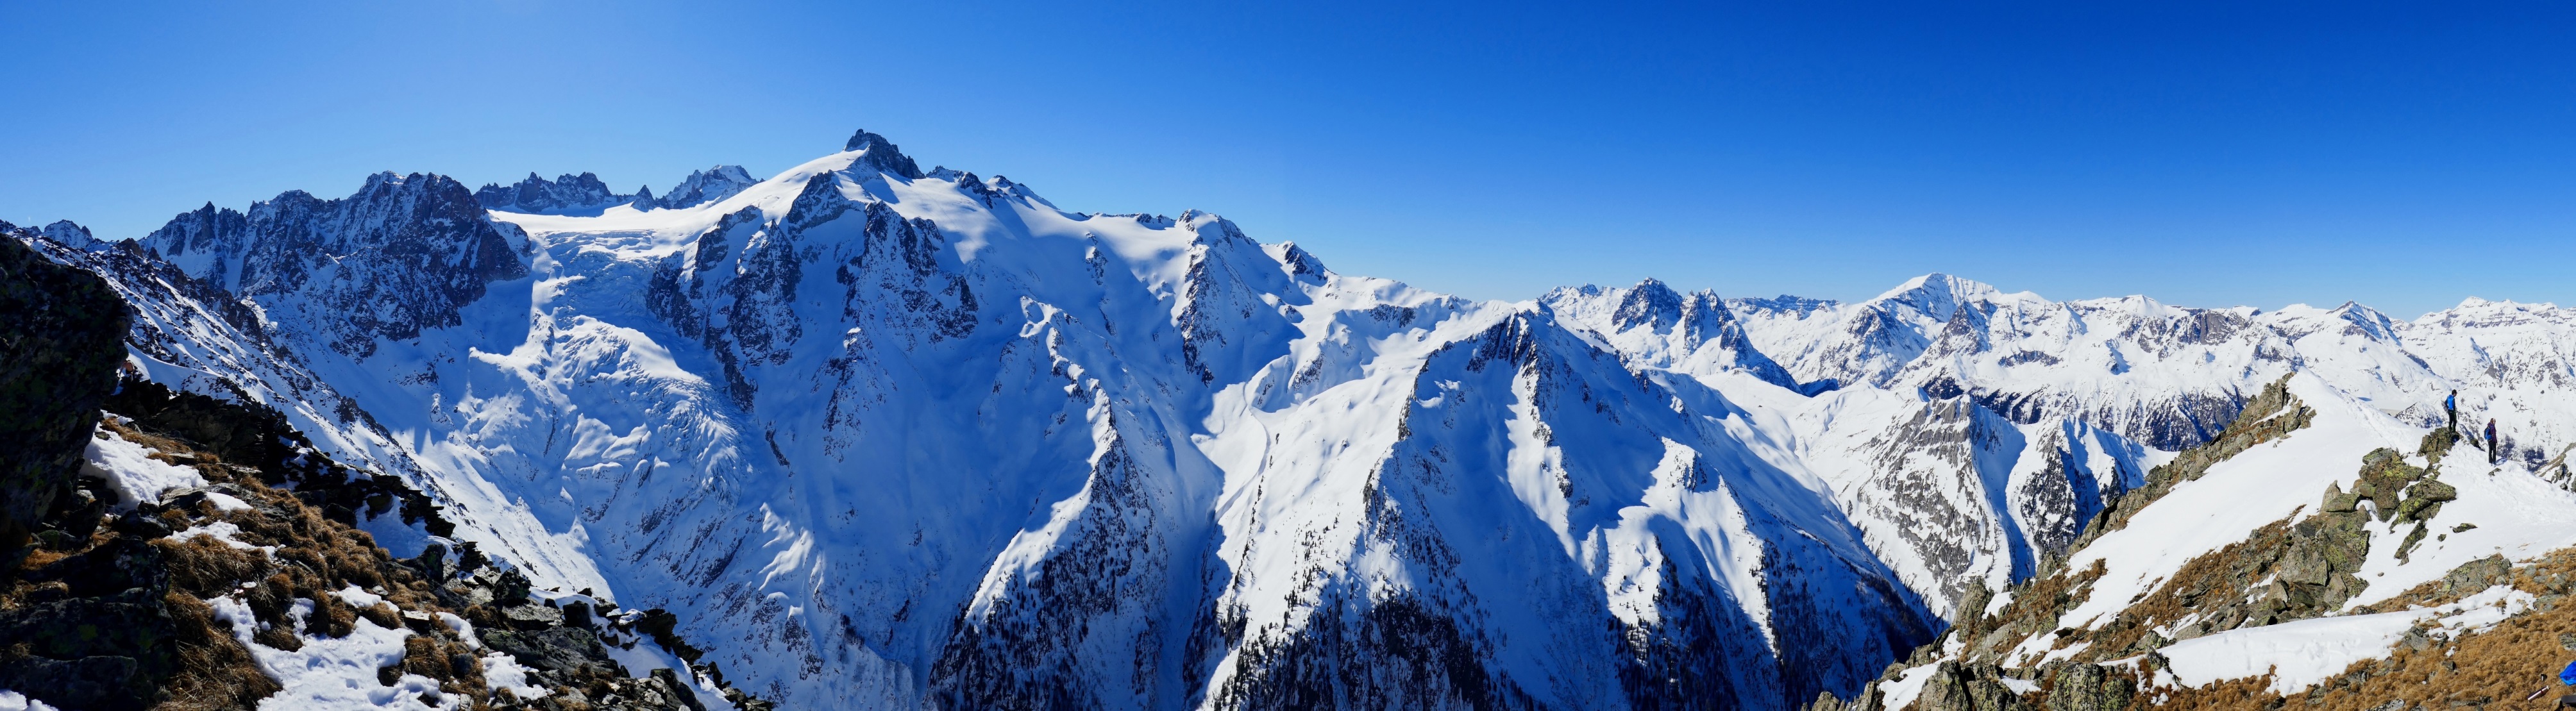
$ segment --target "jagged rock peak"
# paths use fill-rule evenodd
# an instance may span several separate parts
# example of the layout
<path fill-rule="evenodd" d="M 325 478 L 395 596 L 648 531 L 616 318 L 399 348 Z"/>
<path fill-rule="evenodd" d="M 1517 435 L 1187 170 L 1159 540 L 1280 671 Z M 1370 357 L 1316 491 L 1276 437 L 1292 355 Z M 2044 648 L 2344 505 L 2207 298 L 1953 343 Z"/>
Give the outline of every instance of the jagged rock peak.
<path fill-rule="evenodd" d="M 179 216 L 140 243 L 189 275 L 240 297 L 294 297 L 327 306 L 311 324 L 337 350 L 360 357 L 373 353 L 377 338 L 407 341 L 424 330 L 458 325 L 458 309 L 482 297 L 488 282 L 525 277 L 527 270 L 500 229 L 487 219 L 484 205 L 461 184 L 442 175 L 378 173 L 349 197 L 326 200 L 291 190 L 240 212 L 208 206 Z"/>
<path fill-rule="evenodd" d="M 962 190 L 988 200 L 1005 196 L 1023 198 L 1052 206 L 1025 185 L 1012 181 L 1004 176 L 997 175 L 988 180 L 974 173 L 941 166 L 936 166 L 922 175 L 929 179 L 953 182 Z"/>
<path fill-rule="evenodd" d="M 1683 309 L 1681 296 L 1659 280 L 1646 278 L 1627 291 L 1613 315 L 1613 323 L 1620 331 L 1642 325 L 1664 328 L 1680 323 Z"/>
<path fill-rule="evenodd" d="M 926 176 L 912 159 L 902 153 L 899 148 L 880 135 L 860 129 L 848 140 L 843 151 L 864 151 L 864 155 L 851 165 L 854 170 L 864 167 L 910 179 L 918 179 Z"/>
<path fill-rule="evenodd" d="M 474 192 L 474 199 L 486 209 L 526 213 L 568 212 L 599 209 L 632 201 L 636 197 L 616 194 L 594 174 L 587 172 L 563 175 L 549 181 L 532 172 L 520 182 L 507 186 L 488 184 Z"/>
<path fill-rule="evenodd" d="M 656 201 L 663 208 L 681 209 L 724 200 L 759 182 L 739 165 L 717 165 L 705 170 L 694 171 Z"/>
<path fill-rule="evenodd" d="M 1727 299 L 1726 303 L 1731 308 L 1748 311 L 1792 314 L 1801 319 L 1819 311 L 1830 311 L 1842 305 L 1840 301 L 1831 299 L 1819 299 L 1783 294 L 1773 298 L 1748 297 Z"/>
<path fill-rule="evenodd" d="M 1274 249 L 1279 260 L 1292 276 L 1322 278 L 1329 272 L 1322 262 L 1292 241 L 1282 243 Z"/>

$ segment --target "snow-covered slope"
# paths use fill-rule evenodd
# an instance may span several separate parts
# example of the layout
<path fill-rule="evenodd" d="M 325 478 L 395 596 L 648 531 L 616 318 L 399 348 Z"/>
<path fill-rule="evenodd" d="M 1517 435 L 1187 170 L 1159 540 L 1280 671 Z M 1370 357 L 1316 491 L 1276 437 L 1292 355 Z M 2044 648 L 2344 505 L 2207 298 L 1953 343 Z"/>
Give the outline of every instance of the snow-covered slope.
<path fill-rule="evenodd" d="M 918 167 L 881 138 L 862 132 L 846 149 L 700 205 L 455 213 L 471 196 L 439 176 L 378 176 L 360 196 L 328 202 L 291 194 L 243 213 L 201 209 L 135 246 L 59 252 L 118 278 L 168 326 L 137 338 L 177 383 L 253 382 L 253 397 L 315 404 L 297 422 L 424 486 L 508 554 L 591 565 L 527 565 L 540 583 L 595 587 L 630 607 L 668 607 L 736 684 L 792 704 L 906 707 L 1283 705 L 1620 707 L 1716 698 L 1765 709 L 1856 686 L 1940 625 L 1920 597 L 1875 555 L 1775 422 L 1693 377 L 1622 367 L 1622 359 L 1538 304 L 1475 303 L 1330 271 L 1295 245 L 1261 245 L 1219 217 L 1066 213 L 1009 180 Z M 1749 368 L 1785 383 L 1707 296 L 1686 320 L 1667 303 L 1641 318 L 1719 341 L 1676 362 Z M 278 270 L 260 255 L 289 255 L 312 267 Z M 379 279 L 444 287 L 386 291 Z"/>
<path fill-rule="evenodd" d="M 2441 395 L 2462 388 L 2463 418 L 2497 417 L 2522 468 L 2562 486 L 2573 311 L 2480 301 L 2405 323 L 2364 308 L 2186 309 L 2139 297 L 2062 302 L 1933 274 L 1861 303 L 1681 294 L 1660 283 L 1559 289 L 1529 303 L 1475 302 L 1332 271 L 1296 244 L 1261 244 L 1221 217 L 1067 212 L 1010 180 L 919 164 L 863 131 L 838 151 L 760 181 L 728 165 L 696 173 L 664 196 L 615 194 L 588 174 L 468 191 L 444 176 L 380 174 L 347 199 L 290 193 L 241 211 L 204 207 L 137 242 L 103 243 L 67 222 L 29 238 L 55 260 L 103 274 L 137 310 L 135 365 L 169 386 L 274 404 L 335 458 L 403 477 L 444 504 L 466 538 L 548 585 L 678 613 L 682 632 L 737 685 L 796 708 L 1801 707 L 1822 691 L 1849 697 L 1984 593 L 2059 567 L 2077 543 L 2156 467 L 2235 420 L 2257 390 L 2294 372 L 2303 398 L 2347 408 L 2319 421 L 2405 434 L 2439 417 Z M 2138 514 L 2123 533 L 2209 523 Z M 393 521 L 373 530 L 391 548 L 422 540 Z"/>
<path fill-rule="evenodd" d="M 2526 629 L 2564 623 L 2531 616 L 2551 611 L 2567 586 L 2564 557 L 2576 548 L 2575 497 L 2563 480 L 2510 460 L 2494 466 L 2471 444 L 2402 420 L 2316 374 L 2302 372 L 2281 380 L 2287 397 L 2238 421 L 2236 432 L 2265 431 L 2262 437 L 2201 460 L 2198 473 L 2168 472 L 2143 507 L 2131 507 L 2058 567 L 1993 599 L 1974 620 L 1963 618 L 1937 653 L 1854 698 L 1855 708 L 1963 708 L 1965 698 L 2049 682 L 2063 688 L 2087 662 L 2132 678 L 2145 698 L 2185 705 L 2254 708 L 2273 704 L 2265 695 L 2301 696 L 2330 708 L 2380 704 L 2391 696 L 2359 689 L 2357 683 L 2391 673 L 2426 649 L 2438 660 L 2461 650 L 2461 640 L 2519 620 Z M 2458 664 L 2403 677 L 2401 697 L 2494 698 L 2467 693 L 2493 674 L 2448 675 L 2485 662 L 2461 654 Z"/>
<path fill-rule="evenodd" d="M 1681 298 L 1651 279 L 1629 289 L 1559 289 L 1541 301 L 1625 357 L 1631 367 L 1661 369 L 1699 379 L 1778 419 L 1773 431 L 1794 444 L 1798 463 L 1828 485 L 1845 517 L 1859 527 L 1868 546 L 1938 613 L 1948 614 L 1967 585 L 1998 587 L 2028 576 L 2044 556 L 2060 554 L 2106 500 L 2140 484 L 2145 471 L 2169 455 L 2066 415 L 2048 415 L 2020 424 L 1964 394 L 1893 390 L 1861 385 L 1801 397 L 1834 386 L 1832 378 L 1800 385 L 1754 348 L 1728 311 L 1707 294 Z M 1890 313 L 1923 314 L 1926 304 L 1954 303 L 1945 297 L 1926 297 L 1924 285 L 1969 284 L 1952 278 L 1925 278 L 1901 291 Z M 1733 307 L 1771 319 L 1797 319 L 1792 308 L 1822 313 L 1831 306 L 1785 298 L 1788 308 L 1739 303 Z M 1850 350 L 1848 360 L 1889 363 L 1894 356 Z M 1691 313 L 1686 319 L 1656 314 Z"/>
<path fill-rule="evenodd" d="M 2058 302 L 1938 274 L 1915 279 L 1875 299 L 1848 305 L 1789 298 L 1733 301 L 1748 337 L 1803 382 L 1826 380 L 1900 390 L 1920 389 L 1928 398 L 1965 395 L 2016 422 L 2033 423 L 2051 415 L 2078 419 L 2159 448 L 2175 450 L 2203 441 L 2233 418 L 2250 392 L 2290 371 L 2314 372 L 2376 408 L 2418 425 L 2434 425 L 2443 415 L 2439 401 L 2451 389 L 2461 389 L 2463 417 L 2498 417 L 2515 454 L 2538 466 L 2568 446 L 2576 412 L 2550 404 L 2576 380 L 2576 361 L 2568 357 L 2576 316 L 2555 306 L 2469 300 L 2458 307 L 2404 323 L 2356 303 L 2325 310 L 2298 304 L 2275 311 L 2173 307 L 2142 296 Z"/>
<path fill-rule="evenodd" d="M 740 166 L 718 165 L 706 170 L 693 172 L 661 197 L 653 201 L 651 207 L 679 209 L 693 207 L 728 198 L 759 182 Z M 648 189 L 640 192 L 644 195 L 651 193 Z"/>

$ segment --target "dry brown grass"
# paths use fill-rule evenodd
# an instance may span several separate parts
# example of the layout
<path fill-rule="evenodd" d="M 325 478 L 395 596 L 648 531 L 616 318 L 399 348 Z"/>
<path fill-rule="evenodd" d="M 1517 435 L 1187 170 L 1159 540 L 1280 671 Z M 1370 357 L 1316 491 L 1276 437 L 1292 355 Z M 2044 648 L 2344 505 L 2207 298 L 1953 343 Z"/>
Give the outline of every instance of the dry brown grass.
<path fill-rule="evenodd" d="M 2448 639 L 2433 634 L 2424 650 L 2401 645 L 2385 658 L 2360 662 L 2319 686 L 2283 697 L 2265 691 L 2269 679 L 2234 680 L 2206 688 L 2169 691 L 2169 704 L 2181 708 L 2236 709 L 2312 709 L 2316 711 L 2365 711 L 2396 700 L 2431 711 L 2501 708 L 2548 709 L 2567 689 L 2556 682 L 2556 675 L 2576 654 L 2562 646 L 2562 635 L 2576 634 L 2576 605 L 2562 598 L 2570 575 L 2576 573 L 2576 548 L 2554 552 L 2514 570 L 2511 585 L 2525 592 L 2551 597 L 2547 609 L 2526 613 L 2489 629 Z M 2477 589 L 2443 591 L 2438 580 L 2413 589 L 2375 608 L 2396 611 L 2410 606 L 2448 604 L 2475 593 Z M 2538 699 L 2523 701 L 2535 691 L 2542 691 Z"/>
<path fill-rule="evenodd" d="M 164 685 L 172 697 L 154 708 L 164 711 L 192 711 L 251 708 L 261 699 L 278 692 L 281 687 L 261 671 L 247 648 L 230 634 L 228 626 L 217 622 L 209 605 L 188 593 L 173 591 L 163 601 L 177 624 L 180 636 L 176 641 L 181 671 Z"/>
<path fill-rule="evenodd" d="M 2014 648 L 2035 634 L 2054 633 L 2061 612 L 2089 600 L 2092 584 L 2108 572 L 2103 562 L 2099 560 L 2083 571 L 2036 578 L 2016 587 L 2014 597 L 1994 615 L 1982 617 L 1963 631 L 1977 636 L 1965 656 L 1971 659 L 1984 659 Z M 2061 645 L 2073 640 L 2061 636 L 2057 643 Z"/>
<path fill-rule="evenodd" d="M 222 511 L 209 502 L 160 510 L 155 516 L 173 531 L 224 520 L 242 529 L 235 539 L 256 546 L 277 546 L 273 557 L 233 547 L 211 537 L 163 538 L 149 542 L 162 553 L 172 584 L 163 604 L 177 623 L 178 671 L 163 684 L 171 696 L 153 708 L 166 711 L 250 708 L 279 689 L 204 599 L 236 594 L 269 629 L 254 632 L 253 642 L 282 650 L 301 649 L 290 612 L 297 597 L 314 604 L 305 632 L 328 637 L 346 636 L 362 618 L 387 627 L 406 627 L 401 611 L 448 612 L 429 591 L 429 583 L 399 564 L 364 531 L 329 520 L 290 493 L 263 485 L 256 470 L 236 468 L 177 439 L 110 421 L 101 425 L 121 437 L 159 450 L 152 458 L 197 469 L 210 483 L 239 485 L 252 510 Z M 388 673 L 412 673 L 440 680 L 443 693 L 461 698 L 469 709 L 488 709 L 491 704 L 478 668 L 460 676 L 449 662 L 450 656 L 473 652 L 441 631 L 407 639 L 405 659 Z M 38 550 L 20 563 L 21 569 L 37 569 L 111 540 L 118 534 L 105 526 L 78 550 Z M 0 581 L 0 609 L 17 609 L 45 586 Z M 388 602 L 359 610 L 330 593 L 351 585 L 380 592 Z"/>
<path fill-rule="evenodd" d="M 150 541 L 151 545 L 161 550 L 174 587 L 202 598 L 219 596 L 228 593 L 241 582 L 257 578 L 268 570 L 271 564 L 256 551 L 237 549 L 209 536 L 196 536 L 183 541 L 166 538 Z"/>

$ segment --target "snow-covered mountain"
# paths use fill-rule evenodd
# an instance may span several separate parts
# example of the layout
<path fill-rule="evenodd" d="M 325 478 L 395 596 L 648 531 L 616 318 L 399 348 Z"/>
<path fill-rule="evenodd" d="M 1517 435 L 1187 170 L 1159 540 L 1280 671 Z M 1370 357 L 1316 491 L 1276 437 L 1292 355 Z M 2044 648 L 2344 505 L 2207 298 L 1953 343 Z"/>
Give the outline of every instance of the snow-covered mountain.
<path fill-rule="evenodd" d="M 652 200 L 649 205 L 638 205 L 639 209 L 665 208 L 678 209 L 690 208 L 728 198 L 759 182 L 740 166 L 718 165 L 706 170 L 694 171 L 660 198 Z M 650 188 L 639 191 L 639 201 L 650 196 Z"/>
<path fill-rule="evenodd" d="M 1679 293 L 1661 283 L 1559 289 L 1530 302 L 1476 302 L 1334 271 L 1296 244 L 1262 244 L 1219 216 L 1070 213 L 1009 180 L 920 164 L 864 130 L 838 151 L 760 181 L 731 165 L 696 173 L 663 196 L 615 194 L 589 173 L 469 191 L 445 176 L 379 174 L 346 199 L 291 192 L 241 211 L 206 206 L 137 241 L 102 242 L 69 223 L 19 235 L 53 260 L 101 274 L 138 312 L 129 345 L 137 369 L 172 388 L 270 403 L 336 459 L 401 477 L 447 507 L 455 533 L 546 586 L 673 613 L 709 671 L 788 707 L 911 708 L 1795 708 L 1826 692 L 1850 699 L 1985 592 L 2053 571 L 2148 473 L 2224 429 L 2265 386 L 2293 373 L 2397 426 L 2434 426 L 2443 393 L 2462 390 L 2463 419 L 2497 418 L 2515 459 L 2537 470 L 2568 446 L 2576 309 L 2477 301 L 2406 323 L 2364 308 L 2187 309 L 2139 297 L 2061 302 L 1932 274 L 1860 303 Z M 426 532 L 384 518 L 366 525 L 389 549 L 428 543 Z"/>
<path fill-rule="evenodd" d="M 660 197 L 656 197 L 648 185 L 631 194 L 617 194 L 592 173 L 568 174 L 549 181 L 534 173 L 512 185 L 487 184 L 474 192 L 473 197 L 484 209 L 521 213 L 559 215 L 598 215 L 608 207 L 625 206 L 638 210 L 690 208 L 725 199 L 758 182 L 740 166 L 718 165 L 709 169 L 693 172 Z"/>

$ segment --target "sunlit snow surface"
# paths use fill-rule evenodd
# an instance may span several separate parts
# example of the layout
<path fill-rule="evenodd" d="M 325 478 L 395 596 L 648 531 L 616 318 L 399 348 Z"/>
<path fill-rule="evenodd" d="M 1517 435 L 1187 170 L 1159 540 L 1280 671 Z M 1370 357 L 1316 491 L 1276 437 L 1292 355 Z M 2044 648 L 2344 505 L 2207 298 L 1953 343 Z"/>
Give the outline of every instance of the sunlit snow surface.
<path fill-rule="evenodd" d="M 240 325 L 174 306 L 145 316 L 187 345 L 136 358 L 156 380 L 215 391 L 207 373 L 283 368 L 252 395 L 319 405 L 288 413 L 336 455 L 415 477 L 467 524 L 456 535 L 520 565 L 544 588 L 591 589 L 628 607 L 671 607 L 730 677 L 767 697 L 872 707 L 917 706 L 925 693 L 987 679 L 963 672 L 1006 650 L 1061 670 L 1026 684 L 1071 690 L 1110 707 L 1174 707 L 1211 693 L 1285 683 L 1238 652 L 1352 636 L 1353 611 L 1395 599 L 1459 627 L 1455 649 L 1519 692 L 1562 705 L 1616 705 L 1624 624 L 1652 630 L 1711 673 L 1709 690 L 1760 708 L 1785 704 L 1783 688 L 1848 690 L 1939 623 L 1838 510 L 1830 484 L 1807 469 L 1782 412 L 1745 406 L 1698 378 L 1621 367 L 1622 357 L 1536 304 L 1476 303 L 1333 272 L 1294 246 L 1258 244 L 1213 215 L 1121 216 L 1062 212 L 1016 184 L 951 172 L 906 179 L 854 151 L 828 156 L 703 206 L 643 211 L 619 205 L 589 217 L 497 213 L 530 275 L 493 284 L 445 327 L 356 356 L 306 343 L 287 365 L 262 366 Z M 333 318 L 287 294 L 258 299 L 265 318 L 288 344 Z M 1732 355 L 1694 347 L 1701 369 L 1753 368 Z M 175 255 L 181 266 L 222 270 L 230 258 Z M 337 397 L 372 416 L 355 422 L 330 407 Z M 1400 692 L 1417 683 L 1398 674 L 1377 682 Z"/>
<path fill-rule="evenodd" d="M 202 487 L 208 482 L 194 469 L 149 458 L 156 450 L 128 440 L 102 427 L 95 430 L 85 453 L 84 474 L 106 480 L 118 495 L 117 510 L 132 510 L 141 502 L 157 502 L 163 492 L 173 488 Z"/>
<path fill-rule="evenodd" d="M 2078 556 L 2110 558 L 2109 586 L 2146 587 L 2181 563 L 2314 502 L 2373 446 L 2411 451 L 2448 388 L 2464 387 L 2470 415 L 2501 419 L 2519 458 L 2492 477 L 2445 466 L 2463 496 L 2443 513 L 2482 527 L 2424 547 L 2403 567 L 2374 550 L 2368 595 L 2385 595 L 2499 548 L 2520 557 L 2569 542 L 2569 528 L 2541 514 L 2567 494 L 2526 470 L 2576 415 L 2555 399 L 2576 319 L 2554 307 L 2476 302 L 2408 324 L 2361 308 L 2181 309 L 2138 297 L 2060 303 L 1935 274 L 1860 304 L 1722 301 L 1655 285 L 1560 290 L 1532 303 L 1473 302 L 1336 272 L 1292 245 L 1260 245 L 1217 217 L 1066 213 L 1018 184 L 951 171 L 890 175 L 884 156 L 848 150 L 697 206 L 570 216 L 490 212 L 528 276 L 491 283 L 446 326 L 348 351 L 321 342 L 345 318 L 299 292 L 263 294 L 234 314 L 98 250 L 62 256 L 111 273 L 155 340 L 133 354 L 137 369 L 170 386 L 275 404 L 336 458 L 410 479 L 450 508 L 458 533 L 549 587 L 674 612 L 730 679 L 789 706 L 918 707 L 932 694 L 1068 693 L 1109 708 L 1175 708 L 1291 683 L 1283 670 L 1363 634 L 1369 610 L 1399 609 L 1450 625 L 1453 649 L 1501 686 L 1557 707 L 1621 707 L 1635 698 L 1620 677 L 1654 653 L 1695 670 L 1690 696 L 1760 709 L 1801 705 L 1821 689 L 1845 695 L 1940 626 L 1967 585 L 2005 586 L 2066 545 L 2093 511 L 2185 444 L 2233 418 L 2232 404 L 2288 372 L 2319 426 L 2221 465 Z M 163 250 L 179 267 L 228 275 L 241 255 Z M 387 517 L 365 524 L 400 555 L 428 539 Z M 1422 682 L 1391 666 L 1344 683 L 1404 691 Z M 380 175 L 369 189 L 417 189 L 420 183 Z M 355 255 L 328 269 L 388 268 Z"/>
<path fill-rule="evenodd" d="M 292 652 L 260 645 L 251 639 L 261 625 L 247 604 L 226 596 L 208 600 L 217 618 L 229 624 L 235 638 L 249 650 L 262 671 L 279 682 L 283 690 L 259 702 L 262 709 L 293 709 L 460 708 L 461 697 L 438 695 L 438 681 L 414 674 L 403 674 L 392 687 L 379 683 L 377 670 L 400 663 L 405 653 L 404 639 L 411 633 L 399 628 L 387 629 L 361 617 L 349 634 L 339 638 L 299 635 L 302 647 Z M 299 629 L 313 610 L 312 601 L 299 599 L 288 614 Z M 423 701 L 425 695 L 442 697 L 434 704 Z"/>
<path fill-rule="evenodd" d="M 2160 650 L 2169 660 L 2173 679 L 2185 686 L 2201 686 L 2224 680 L 2274 675 L 2269 688 L 2275 693 L 2292 694 L 2340 674 L 2353 663 L 2387 656 L 2408 630 L 2420 621 L 2434 620 L 2442 634 L 2451 635 L 2488 629 L 2511 615 L 2527 611 L 2534 596 L 2499 585 L 2453 604 L 2432 608 L 2365 615 L 2319 618 L 2225 631 L 2176 643 Z"/>

